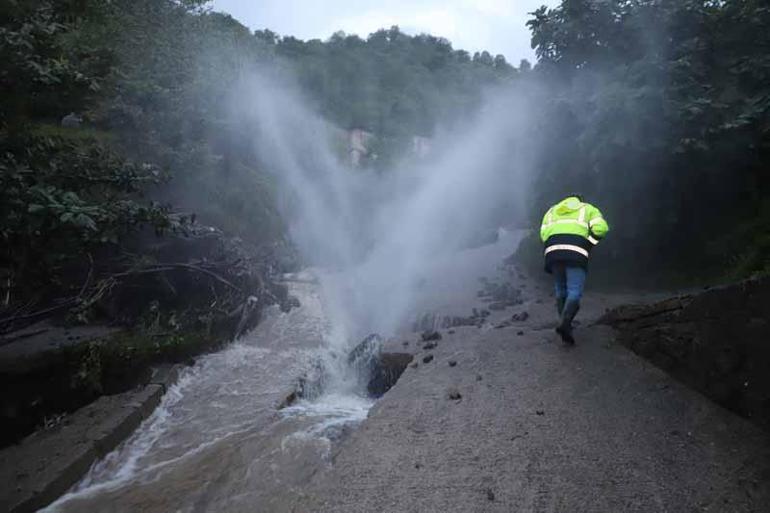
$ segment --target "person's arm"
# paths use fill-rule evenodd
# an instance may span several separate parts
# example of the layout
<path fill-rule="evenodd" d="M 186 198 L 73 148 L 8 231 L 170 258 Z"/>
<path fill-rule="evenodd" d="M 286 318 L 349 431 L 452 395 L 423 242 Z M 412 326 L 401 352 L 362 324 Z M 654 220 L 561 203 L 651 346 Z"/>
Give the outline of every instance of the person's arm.
<path fill-rule="evenodd" d="M 549 227 L 552 217 L 551 208 L 545 214 L 541 223 L 540 236 L 542 242 L 545 243 L 547 239 L 547 228 Z"/>
<path fill-rule="evenodd" d="M 600 240 L 605 237 L 609 230 L 609 226 L 599 209 L 593 206 L 590 206 L 588 214 L 588 218 L 589 230 L 594 237 Z"/>

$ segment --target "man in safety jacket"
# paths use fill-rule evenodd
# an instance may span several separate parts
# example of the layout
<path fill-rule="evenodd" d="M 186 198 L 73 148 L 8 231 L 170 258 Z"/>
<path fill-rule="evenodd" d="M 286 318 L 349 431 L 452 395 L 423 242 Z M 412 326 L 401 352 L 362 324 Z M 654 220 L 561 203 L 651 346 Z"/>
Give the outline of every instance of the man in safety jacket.
<path fill-rule="evenodd" d="M 609 227 L 598 208 L 584 201 L 580 195 L 574 194 L 551 207 L 544 215 L 540 232 L 541 239 L 545 246 L 545 271 L 554 275 L 557 310 L 560 320 L 556 330 L 565 343 L 574 344 L 572 333 L 572 322 L 579 309 L 585 281 L 590 252 L 609 231 Z"/>

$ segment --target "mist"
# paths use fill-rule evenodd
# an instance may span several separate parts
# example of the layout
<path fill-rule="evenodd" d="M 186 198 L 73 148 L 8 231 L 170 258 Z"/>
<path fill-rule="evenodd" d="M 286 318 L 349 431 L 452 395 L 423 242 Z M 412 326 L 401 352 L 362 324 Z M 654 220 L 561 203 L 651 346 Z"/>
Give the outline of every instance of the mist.
<path fill-rule="evenodd" d="M 381 171 L 351 167 L 333 152 L 332 142 L 338 130 L 314 112 L 289 79 L 254 73 L 243 79 L 234 90 L 233 114 L 242 130 L 248 133 L 260 162 L 279 179 L 284 214 L 288 220 L 291 237 L 306 264 L 315 268 L 321 280 L 333 328 L 333 344 L 346 347 L 373 331 L 390 337 L 415 316 L 414 301 L 421 279 L 437 258 L 459 251 L 481 231 L 523 222 L 523 204 L 535 151 L 527 130 L 530 114 L 520 89 L 487 91 L 481 110 L 459 127 L 438 129 L 429 159 L 403 159 L 392 169 Z"/>

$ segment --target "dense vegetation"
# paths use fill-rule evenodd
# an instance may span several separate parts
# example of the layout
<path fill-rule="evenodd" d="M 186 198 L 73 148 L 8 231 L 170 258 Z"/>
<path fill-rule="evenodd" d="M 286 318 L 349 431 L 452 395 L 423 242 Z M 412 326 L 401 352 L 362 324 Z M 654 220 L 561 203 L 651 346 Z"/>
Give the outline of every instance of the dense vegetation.
<path fill-rule="evenodd" d="M 10 0 L 0 6 L 0 264 L 3 317 L 33 310 L 79 292 L 96 262 L 119 259 L 123 268 L 143 259 L 137 237 L 148 232 L 160 235 L 186 230 L 193 218 L 268 248 L 283 238 L 284 226 L 276 208 L 274 177 L 258 165 L 247 136 L 229 122 L 226 105 L 229 84 L 254 67 L 292 74 L 320 113 L 342 129 L 362 128 L 373 133 L 382 166 L 415 135 L 431 136 L 437 125 L 457 123 L 478 107 L 484 87 L 532 80 L 538 115 L 532 124 L 533 141 L 548 141 L 539 154 L 531 209 L 535 224 L 542 209 L 568 190 L 581 190 L 604 210 L 617 229 L 599 257 L 627 275 L 640 276 L 638 270 L 744 275 L 768 270 L 770 211 L 767 174 L 770 92 L 770 9 L 760 0 L 712 0 L 564 0 L 558 8 L 537 10 L 529 24 L 539 61 L 531 72 L 526 62 L 517 70 L 500 56 L 456 50 L 445 40 L 426 35 L 408 36 L 393 26 L 363 38 L 337 33 L 325 41 L 303 41 L 262 29 L 254 33 L 227 15 L 208 11 L 202 0 Z"/>
<path fill-rule="evenodd" d="M 318 103 L 320 112 L 342 128 L 361 128 L 385 137 L 414 136 L 431 136 L 438 123 L 446 124 L 466 118 L 478 107 L 481 90 L 486 86 L 507 81 L 516 76 L 516 71 L 501 54 L 493 58 L 487 51 L 472 55 L 463 50 L 454 50 L 447 40 L 427 35 L 410 36 L 393 27 L 375 32 L 365 40 L 355 35 L 335 34 L 326 42 L 315 40 L 304 42 L 291 37 L 279 38 L 268 30 L 256 32 L 258 37 L 273 44 L 277 54 L 290 61 L 308 95 Z"/>
<path fill-rule="evenodd" d="M 361 128 L 374 135 L 368 146 L 379 159 L 370 163 L 381 169 L 389 169 L 415 136 L 431 137 L 437 125 L 448 127 L 466 120 L 480 105 L 482 92 L 486 87 L 509 83 L 519 77 L 519 71 L 510 65 L 502 55 L 493 56 L 485 51 L 471 55 L 463 50 L 454 50 L 449 41 L 426 34 L 408 36 L 395 27 L 375 31 L 365 39 L 339 32 L 326 41 L 313 40 L 305 42 L 292 37 L 279 38 L 269 30 L 257 31 L 256 36 L 273 47 L 276 55 L 289 65 L 307 96 L 314 103 L 317 110 L 336 125 L 344 129 Z M 522 69 L 527 70 L 530 64 L 524 62 Z"/>
<path fill-rule="evenodd" d="M 533 210 L 536 217 L 555 197 L 577 189 L 603 208 L 616 229 L 606 247 L 599 250 L 597 266 L 613 265 L 616 277 L 647 284 L 651 274 L 667 274 L 669 278 L 737 277 L 770 270 L 770 182 L 766 167 L 770 153 L 770 7 L 761 0 L 607 0 L 565 0 L 555 9 L 540 8 L 529 23 L 538 57 L 538 81 L 546 87 L 538 139 L 550 142 L 539 163 Z"/>
<path fill-rule="evenodd" d="M 285 230 L 275 205 L 274 177 L 257 166 L 248 136 L 229 123 L 226 104 L 230 85 L 242 74 L 256 68 L 294 74 L 319 111 L 343 129 L 362 128 L 377 132 L 382 153 L 415 134 L 430 134 L 434 124 L 448 116 L 460 116 L 478 103 L 483 85 L 510 78 L 516 71 L 500 57 L 453 50 L 447 41 L 427 36 L 408 37 L 396 28 L 377 32 L 366 40 L 336 33 L 330 40 L 305 42 L 264 31 L 253 33 L 227 15 L 207 11 L 204 1 L 140 0 L 8 1 L 0 6 L 0 95 L 3 99 L 0 114 L 0 269 L 4 314 L 23 314 L 79 292 L 96 267 L 97 273 L 145 262 L 136 238 L 149 230 L 161 234 L 183 230 L 196 218 L 263 247 L 280 241 Z"/>

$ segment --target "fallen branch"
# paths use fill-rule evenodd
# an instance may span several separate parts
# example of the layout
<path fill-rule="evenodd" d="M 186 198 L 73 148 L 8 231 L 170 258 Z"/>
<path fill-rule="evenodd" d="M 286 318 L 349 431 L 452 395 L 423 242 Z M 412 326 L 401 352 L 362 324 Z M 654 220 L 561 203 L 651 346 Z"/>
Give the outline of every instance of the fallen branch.
<path fill-rule="evenodd" d="M 70 298 L 58 305 L 25 315 L 14 316 L 0 320 L 0 327 L 17 322 L 32 320 L 42 316 L 48 315 L 68 306 L 73 305 L 76 303 L 77 298 Z"/>
<path fill-rule="evenodd" d="M 20 333 L 14 336 L 4 337 L 0 337 L 0 346 L 6 345 L 23 339 L 28 338 L 50 331 L 51 328 L 47 327 L 29 331 Z"/>
<path fill-rule="evenodd" d="M 77 296 L 66 299 L 60 304 L 25 315 L 18 315 L 0 319 L 0 331 L 6 332 L 6 326 L 47 316 L 67 307 L 79 305 L 91 305 L 100 299 L 116 285 L 116 279 L 130 276 L 163 272 L 179 269 L 201 273 L 238 292 L 243 293 L 242 289 L 221 276 L 210 270 L 197 265 L 182 263 L 164 263 L 154 266 L 129 270 L 111 275 L 97 282 L 93 287 L 93 291 L 90 295 L 85 293 L 92 278 L 93 266 L 92 264 L 85 282 Z"/>
<path fill-rule="evenodd" d="M 157 266 L 134 270 L 131 270 L 116 274 L 110 276 L 115 278 L 139 274 L 147 274 L 167 271 L 175 269 L 184 269 L 202 273 L 237 291 L 243 293 L 242 289 L 219 275 L 209 270 L 202 267 L 190 264 L 178 263 L 166 263 L 162 264 L 158 264 Z"/>
<path fill-rule="evenodd" d="M 93 275 L 94 262 L 92 256 L 89 252 L 88 257 L 90 264 L 88 273 L 86 279 L 81 288 L 76 298 L 81 298 L 89 286 Z"/>

